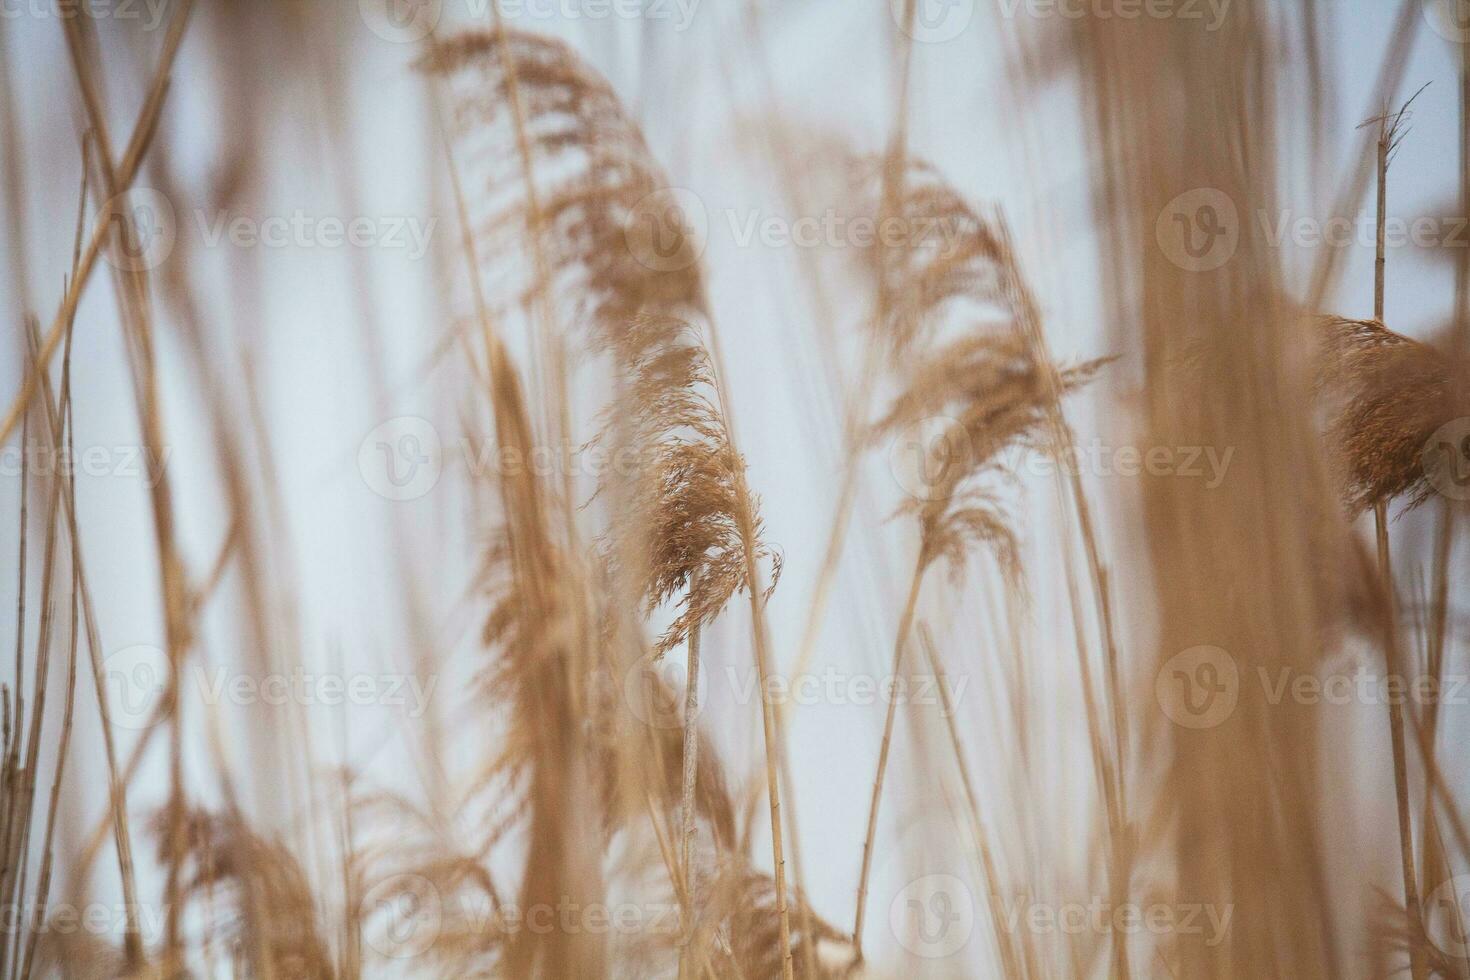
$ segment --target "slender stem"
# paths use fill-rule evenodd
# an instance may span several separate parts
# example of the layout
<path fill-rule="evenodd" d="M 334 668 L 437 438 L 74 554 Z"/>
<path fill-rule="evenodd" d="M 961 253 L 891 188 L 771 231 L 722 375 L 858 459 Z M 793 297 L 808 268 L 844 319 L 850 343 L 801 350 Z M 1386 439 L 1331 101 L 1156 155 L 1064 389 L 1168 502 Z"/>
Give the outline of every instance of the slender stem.
<path fill-rule="evenodd" d="M 1389 715 L 1403 884 L 1406 914 L 1416 931 L 1423 929 L 1416 875 L 1402 707 L 1395 699 L 1390 699 Z M 1374 309 L 1376 320 L 1382 324 L 1385 312 L 1386 224 L 1387 171 L 1395 132 L 1403 114 L 1401 110 L 1391 123 L 1387 113 L 1380 122 L 1380 133 L 1377 145 L 1377 211 Z M 1386 645 L 1387 666 L 1391 676 L 1400 675 L 1401 667 L 1393 634 L 1395 630 L 1395 602 L 1387 521 L 1387 501 L 1380 499 L 1374 506 L 1376 542 L 1387 630 L 1391 639 Z M 1410 942 L 1410 967 L 1413 980 L 1423 980 L 1427 975 L 1419 942 Z"/>
<path fill-rule="evenodd" d="M 917 8 L 916 0 L 906 0 L 903 11 L 903 31 L 897 59 L 898 89 L 895 106 L 895 125 L 884 163 L 880 217 L 887 220 L 904 212 L 904 179 L 908 162 L 908 108 L 913 32 Z M 853 941 L 858 960 L 862 961 L 862 938 L 869 878 L 883 783 L 886 773 L 896 712 L 896 699 L 889 699 L 865 837 L 856 904 Z M 895 643 L 893 675 L 900 672 L 926 565 L 927 549 L 921 544 Z M 894 305 L 889 277 L 880 273 L 877 299 L 878 327 L 886 326 Z"/>
<path fill-rule="evenodd" d="M 649 791 L 645 787 L 644 800 L 660 855 L 682 907 L 691 906 L 688 882 L 681 876 L 678 860 L 667 830 L 663 824 L 659 809 Z M 702 944 L 699 948 L 700 974 L 712 980 L 718 980 L 707 949 Z M 684 960 L 692 941 L 692 936 L 681 950 L 680 976 L 684 976 L 685 965 Z"/>
<path fill-rule="evenodd" d="M 853 941 L 860 960 L 862 955 L 862 937 L 870 871 L 883 785 L 889 758 L 898 698 L 889 698 L 884 729 L 871 799 L 858 889 Z M 923 550 L 916 562 L 907 599 L 901 617 L 895 644 L 892 673 L 896 679 L 902 673 L 907 645 L 907 636 L 911 629 L 926 566 Z"/>
<path fill-rule="evenodd" d="M 1403 709 L 1397 699 L 1389 699 L 1390 727 L 1400 842 L 1400 851 L 1406 912 L 1411 922 L 1417 924 L 1422 921 L 1416 877 L 1412 823 L 1409 806 L 1409 792 L 1404 728 Z M 1386 504 L 1380 500 L 1374 508 L 1378 556 L 1388 630 L 1395 630 L 1394 601 L 1387 523 Z M 1410 946 L 1412 976 L 1417 980 L 1427 976 L 1418 944 Z M 1401 676 L 1401 665 L 1396 643 L 1388 643 L 1387 648 L 1389 676 Z"/>
<path fill-rule="evenodd" d="M 1001 897 L 999 876 L 984 828 L 978 798 L 963 749 L 963 744 L 956 720 L 956 710 L 951 697 L 946 675 L 926 627 L 921 624 L 919 628 L 920 639 L 938 687 L 943 717 L 946 723 L 967 803 L 972 824 L 972 830 L 980 855 L 988 891 L 987 902 L 998 949 L 1007 978 L 1024 976 L 1010 935 L 996 911 L 996 903 Z"/>
<path fill-rule="evenodd" d="M 1386 230 L 1386 198 L 1389 145 L 1389 135 L 1385 122 L 1377 146 L 1378 159 L 1377 172 L 1377 211 L 1374 308 L 1374 318 L 1382 324 L 1385 312 Z"/>
<path fill-rule="evenodd" d="M 1057 475 L 1059 498 L 1070 498 L 1078 524 L 1097 607 L 1103 643 L 1106 716 L 1111 726 L 1111 760 L 1103 750 L 1101 713 L 1097 710 L 1088 662 L 1088 647 L 1083 635 L 1070 556 L 1067 560 L 1067 573 L 1090 727 L 1094 735 L 1094 758 L 1104 798 L 1109 833 L 1108 870 L 1114 903 L 1120 908 L 1127 903 L 1131 876 L 1131 856 L 1127 833 L 1128 807 L 1125 774 L 1129 756 L 1127 719 L 1119 672 L 1119 655 L 1113 619 L 1113 606 L 1107 568 L 1103 561 L 1085 488 L 1078 467 L 1061 467 L 1069 470 L 1069 494 L 1064 487 L 1060 470 Z M 1003 244 L 1005 283 L 1017 325 L 1038 372 L 1049 389 L 1046 406 L 1056 448 L 1063 459 L 1073 450 L 1074 436 L 1061 407 L 1063 388 L 1057 369 L 1048 349 L 1037 304 L 1020 272 L 1005 215 L 997 214 L 996 225 Z M 1131 976 L 1126 933 L 1115 933 L 1113 947 L 1114 975 L 1125 980 Z"/>
<path fill-rule="evenodd" d="M 699 679 L 701 628 L 697 621 L 689 630 L 687 645 L 687 669 L 683 740 L 681 802 L 681 838 L 679 855 L 681 876 L 689 893 L 693 892 L 692 855 L 695 831 L 695 805 L 699 732 L 697 720 L 699 709 L 698 683 Z M 693 906 L 686 896 L 685 907 L 686 929 L 691 931 L 695 915 Z M 681 963 L 685 958 L 686 948 L 681 951 Z M 685 975 L 685 967 L 681 965 L 681 975 Z"/>
<path fill-rule="evenodd" d="M 701 629 L 698 623 L 689 630 L 687 649 L 687 687 L 684 720 L 683 765 L 681 795 L 681 864 L 686 881 L 691 880 L 692 844 L 695 831 L 695 792 L 697 772 L 698 735 L 697 715 L 699 710 L 698 686 Z"/>
<path fill-rule="evenodd" d="M 19 816 L 10 826 L 11 837 L 6 840 L 6 853 L 9 859 L 5 869 L 3 893 L 7 902 L 13 902 L 24 896 L 28 872 L 36 780 L 39 769 L 39 751 L 47 699 L 55 606 L 52 595 L 55 575 L 63 480 L 53 475 L 48 497 L 41 584 L 41 613 L 35 658 L 36 666 L 33 678 L 32 712 L 29 721 L 24 764 L 17 801 Z M 7 930 L 0 958 L 11 977 L 19 976 L 19 953 L 25 936 L 24 932 Z M 59 456 L 62 452 L 64 436 L 59 427 L 48 434 L 47 447 Z M 46 412 L 54 411 L 48 397 Z M 29 322 L 30 336 L 34 337 L 34 325 Z"/>
<path fill-rule="evenodd" d="M 791 676 L 801 676 L 810 665 L 843 550 L 847 527 L 857 501 L 859 482 L 859 466 L 862 456 L 864 429 L 863 413 L 867 408 L 883 352 L 876 329 L 870 333 L 865 345 L 864 364 L 858 379 L 858 386 L 847 406 L 844 425 L 844 450 L 846 458 L 823 558 L 808 606 L 796 662 Z M 790 701 L 783 701 L 780 706 L 784 719 L 789 712 Z"/>
<path fill-rule="evenodd" d="M 69 490 L 60 496 L 71 543 L 71 560 L 76 569 L 93 683 L 98 705 L 105 759 L 109 781 L 109 808 L 123 894 L 125 915 L 124 946 L 125 962 L 134 966 L 142 963 L 144 956 L 137 920 L 139 910 L 126 802 L 126 787 L 147 743 L 147 735 L 136 744 L 126 775 L 119 774 L 113 724 L 106 690 L 100 634 L 80 544 L 79 521 L 71 477 L 63 473 L 60 477 Z M 60 432 L 61 423 L 54 410 L 51 385 L 38 358 L 38 338 L 32 322 L 29 326 L 31 368 L 40 374 L 39 388 L 48 432 Z M 108 824 L 104 819 L 73 872 L 73 881 L 80 882 L 104 840 Z M 73 323 L 68 321 L 65 332 L 66 344 L 72 343 Z M 159 704 L 150 726 L 161 719 L 164 706 Z"/>
<path fill-rule="evenodd" d="M 762 696 L 761 704 L 772 839 L 772 847 L 779 928 L 779 939 L 782 951 L 782 980 L 793 980 L 793 972 L 790 937 L 790 922 L 785 873 L 778 764 L 781 740 L 778 718 L 769 698 Z M 761 596 L 753 585 L 749 590 L 756 635 L 756 657 L 761 691 L 767 690 L 771 669 L 765 638 Z M 747 564 L 752 567 L 751 550 L 747 546 Z M 752 571 L 749 581 L 756 580 Z"/>
<path fill-rule="evenodd" d="M 793 971 L 781 808 L 782 772 L 788 764 L 784 746 L 782 714 L 769 697 L 762 696 L 760 700 L 772 840 L 771 845 L 782 961 L 782 980 L 793 980 Z M 737 506 L 735 514 L 742 547 L 746 586 L 751 608 L 754 657 L 761 691 L 767 691 L 774 669 L 767 623 L 764 612 L 764 592 L 757 560 L 758 544 L 756 506 L 746 481 L 745 471 L 742 463 L 735 468 Z M 715 388 L 720 417 L 725 421 L 731 459 L 742 460 L 733 416 L 729 409 L 723 384 L 717 383 Z M 720 333 L 712 328 L 709 334 L 710 350 L 717 380 L 726 376 Z M 788 789 L 794 787 L 795 780 L 787 780 Z M 793 837 L 800 829 L 792 826 Z"/>
<path fill-rule="evenodd" d="M 789 840 L 791 860 L 797 896 L 802 896 L 802 883 L 804 879 L 801 839 L 795 828 L 801 827 L 797 810 L 797 800 L 786 740 L 783 735 L 778 744 L 780 756 L 778 761 L 788 824 L 793 830 Z M 814 937 L 813 914 L 810 903 L 800 899 L 797 904 L 797 912 L 802 936 L 808 939 L 800 944 L 803 963 L 803 976 L 814 977 L 819 975 Z M 783 711 L 786 702 L 782 701 L 774 707 L 776 730 L 784 733 L 786 729 Z M 801 673 L 793 671 L 788 676 L 799 677 Z"/>
<path fill-rule="evenodd" d="M 1428 673 L 1442 682 L 1449 625 L 1449 578 L 1457 520 L 1453 501 L 1441 499 L 1440 518 L 1436 536 L 1428 646 Z M 1434 806 L 1434 787 L 1430 778 L 1426 777 L 1421 834 L 1421 886 L 1423 893 L 1431 894 L 1451 876 Z M 1458 201 L 1461 215 L 1470 210 L 1470 46 L 1460 44 L 1459 59 Z M 1470 258 L 1462 248 L 1457 255 L 1453 317 L 1448 352 L 1455 363 L 1462 363 L 1468 349 L 1466 332 L 1470 327 Z M 1422 748 L 1432 763 L 1436 753 L 1439 711 L 1438 701 L 1433 701 L 1425 707 L 1425 719 L 1419 729 Z"/>
<path fill-rule="evenodd" d="M 144 153 L 151 141 L 168 87 L 172 68 L 188 22 L 194 0 L 182 0 L 173 16 L 160 59 L 122 161 L 117 168 L 117 186 L 125 189 L 135 177 Z M 42 344 L 39 362 L 44 370 L 60 343 L 66 325 L 74 315 L 91 272 L 110 236 L 112 222 L 98 221 L 81 256 L 76 273 L 69 279 L 62 301 Z M 27 375 L 9 409 L 0 421 L 0 445 L 9 438 L 34 393 L 36 377 Z"/>
<path fill-rule="evenodd" d="M 79 609 L 78 605 L 79 583 L 78 570 L 74 561 L 71 570 L 70 635 L 66 693 L 61 734 L 49 800 L 42 851 L 42 863 L 37 885 L 36 902 L 30 925 L 29 937 L 20 977 L 29 980 L 32 973 L 49 896 L 53 861 L 53 846 L 57 817 L 60 807 L 60 793 L 72 735 L 77 678 Z M 68 350 L 63 369 L 61 413 L 64 419 L 68 454 L 73 453 L 70 399 L 70 354 Z M 75 484 L 66 479 L 63 493 L 74 494 Z"/>

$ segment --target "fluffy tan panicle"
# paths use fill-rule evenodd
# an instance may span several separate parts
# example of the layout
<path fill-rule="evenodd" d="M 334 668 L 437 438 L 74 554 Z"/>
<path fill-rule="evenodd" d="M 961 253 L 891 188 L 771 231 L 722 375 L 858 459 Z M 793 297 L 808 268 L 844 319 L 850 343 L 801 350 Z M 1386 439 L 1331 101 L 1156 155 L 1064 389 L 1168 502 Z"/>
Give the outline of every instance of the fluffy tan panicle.
<path fill-rule="evenodd" d="M 668 183 L 609 85 L 562 43 L 530 34 L 500 29 L 466 33 L 434 45 L 419 64 L 450 88 L 456 154 L 486 176 L 476 191 L 472 231 L 487 292 L 504 309 L 554 306 L 557 320 L 588 325 L 594 350 L 609 353 L 621 386 L 609 435 L 616 453 L 631 452 L 637 466 L 609 493 L 620 516 L 607 555 L 648 611 L 678 594 L 685 609 L 658 647 L 665 651 L 713 616 L 748 583 L 752 548 L 763 554 L 754 504 L 744 486 L 742 462 L 730 443 L 707 354 L 686 321 L 707 319 L 698 263 L 639 262 L 662 242 L 667 205 L 657 195 Z M 590 781 L 571 773 L 567 753 L 591 765 L 589 741 L 571 735 L 588 700 L 570 694 L 588 685 L 592 661 L 569 662 L 561 655 L 587 627 L 576 611 L 596 606 L 589 581 L 570 582 L 572 566 L 544 534 L 517 533 L 513 522 L 505 541 L 491 548 L 486 572 L 503 582 L 485 629 L 485 640 L 504 651 L 490 678 L 496 702 L 512 705 L 507 743 L 496 769 L 530 775 L 533 841 L 527 871 L 552 862 L 553 837 L 541 832 L 568 810 L 565 794 L 546 796 L 533 788 L 555 766 L 580 784 Z M 508 958 L 512 972 L 534 964 L 515 941 Z M 535 256 L 530 266 L 499 260 L 524 246 Z M 599 770 L 627 776 L 627 765 L 604 765 Z M 615 738 L 611 756 L 618 759 L 629 744 Z"/>
<path fill-rule="evenodd" d="M 1083 386 L 1105 361 L 1095 361 L 1059 372 L 1060 391 L 1054 393 L 1025 336 L 1007 282 L 1013 271 L 1005 240 L 932 165 L 913 158 L 902 168 L 901 189 L 887 210 L 910 234 L 896 247 L 878 240 L 868 251 L 870 267 L 880 280 L 883 316 L 874 324 L 894 351 L 904 354 L 909 367 L 902 391 L 872 428 L 873 439 L 891 439 L 922 425 L 939 425 L 938 439 L 925 447 L 924 489 L 904 502 L 900 510 L 917 518 L 921 527 L 923 567 L 942 557 L 959 574 L 972 544 L 987 544 L 1010 582 L 1022 582 L 1017 542 L 998 498 L 996 480 L 1006 480 L 1006 452 L 1041 446 L 1052 400 Z M 860 156 L 850 164 L 855 184 L 871 197 L 883 195 L 884 158 Z"/>
<path fill-rule="evenodd" d="M 916 518 L 921 541 L 895 641 L 892 673 L 901 674 L 925 574 L 937 559 L 946 561 L 955 580 L 962 576 L 975 545 L 987 546 L 1014 593 L 1025 594 L 1018 543 L 997 491 L 1012 476 L 1004 455 L 1040 443 L 1043 427 L 1063 428 L 1059 399 L 1087 381 L 1103 361 L 1060 372 L 1036 350 L 1039 328 L 1002 226 L 993 229 L 937 171 L 921 162 L 888 158 L 879 164 L 858 162 L 858 173 L 878 167 L 879 228 L 898 220 L 906 233 L 897 243 L 881 232 L 871 250 L 870 266 L 878 280 L 874 330 L 908 368 L 891 409 L 871 427 L 870 441 L 904 439 L 922 454 L 916 483 L 898 511 Z M 859 877 L 853 940 L 860 948 L 866 916 L 869 878 L 897 708 L 889 703 L 880 747 Z"/>
<path fill-rule="evenodd" d="M 206 912 L 210 930 L 218 930 L 227 945 L 240 951 L 252 975 L 332 979 L 336 975 L 328 947 L 319 930 L 316 902 L 306 875 L 296 858 L 281 843 L 264 839 L 237 814 L 190 809 L 185 816 L 185 853 L 194 870 L 182 889 L 185 899 Z M 168 824 L 161 814 L 153 829 L 160 843 L 160 858 L 166 858 Z"/>
<path fill-rule="evenodd" d="M 1329 789 L 1323 754 L 1300 747 L 1332 744 L 1327 711 L 1287 698 L 1275 704 L 1261 696 L 1257 676 L 1316 672 L 1331 649 L 1323 611 L 1338 600 L 1322 566 L 1333 564 L 1345 532 L 1310 417 L 1310 387 L 1291 361 L 1296 310 L 1282 298 L 1298 291 L 1284 267 L 1283 252 L 1243 218 L 1229 262 L 1197 271 L 1155 233 L 1174 213 L 1205 214 L 1180 196 L 1198 187 L 1231 202 L 1241 216 L 1275 213 L 1295 175 L 1276 165 L 1301 149 L 1278 99 L 1293 89 L 1266 57 L 1282 44 L 1309 43 L 1262 2 L 1235 4 L 1216 32 L 1180 31 L 1160 22 L 1123 25 L 1091 17 L 1069 26 L 1068 55 L 1074 57 L 1088 124 L 1094 210 L 1100 228 L 1104 311 L 1119 347 L 1137 353 L 1141 371 L 1141 434 L 1148 446 L 1194 446 L 1234 453 L 1228 474 L 1214 487 L 1172 474 L 1147 474 L 1127 487 L 1140 508 L 1135 532 L 1120 541 L 1138 567 L 1120 600 L 1131 605 L 1142 624 L 1138 680 L 1187 676 L 1172 659 L 1186 653 L 1238 669 L 1240 697 L 1220 723 L 1190 728 L 1142 693 L 1136 710 L 1150 755 L 1163 763 L 1157 780 L 1140 773 L 1134 789 L 1169 813 L 1154 850 L 1171 864 L 1169 887 L 1174 900 L 1234 908 L 1232 927 L 1220 943 L 1176 942 L 1159 957 L 1170 974 L 1219 980 L 1244 976 L 1336 977 L 1351 974 L 1362 931 L 1335 921 L 1330 859 L 1343 851 L 1331 820 L 1343 798 Z M 1209 351 L 1199 371 L 1181 366 L 1192 342 Z M 1360 206 L 1361 188 L 1341 205 L 1350 212 Z M 1421 12 L 1404 7 L 1405 23 L 1416 27 Z M 1321 249 L 1323 262 L 1341 258 L 1343 250 Z M 1331 551 L 1313 548 L 1330 535 Z"/>
<path fill-rule="evenodd" d="M 1352 320 L 1333 315 L 1314 318 L 1319 358 L 1314 382 L 1321 409 L 1325 413 L 1327 437 L 1340 466 L 1344 504 L 1353 516 L 1377 504 L 1405 496 L 1408 510 L 1420 505 L 1436 492 L 1425 473 L 1424 460 L 1429 439 L 1442 425 L 1466 413 L 1464 372 L 1456 373 L 1452 360 L 1434 347 L 1397 334 L 1376 320 Z"/>
<path fill-rule="evenodd" d="M 712 949 L 711 965 L 719 978 L 778 977 L 782 968 L 774 883 L 770 875 L 753 867 L 742 857 L 732 854 L 712 879 L 701 899 L 696 933 Z M 791 920 L 801 928 L 793 930 L 791 938 L 796 975 L 803 980 L 839 980 L 861 976 L 862 964 L 849 937 L 814 913 L 802 894 L 792 894 L 788 900 L 798 910 Z"/>
<path fill-rule="evenodd" d="M 733 450 L 718 402 L 716 383 L 707 353 L 690 324 L 674 317 L 643 314 L 630 322 L 617 343 L 621 389 L 602 437 L 635 463 L 627 484 L 618 492 L 633 512 L 615 524 L 609 541 L 612 560 L 626 571 L 641 572 L 639 591 L 649 610 L 676 599 L 682 611 L 656 644 L 660 653 L 683 643 L 692 627 L 711 621 L 735 595 L 750 588 L 738 518 L 744 460 Z M 761 542 L 756 514 L 757 553 L 773 565 L 771 587 L 779 575 L 780 556 Z M 643 562 L 642 570 L 632 569 L 633 562 Z"/>
<path fill-rule="evenodd" d="M 518 899 L 524 908 L 533 908 L 565 901 L 592 903 L 601 900 L 599 819 L 590 806 L 597 798 L 591 787 L 598 760 L 582 720 L 588 707 L 585 690 L 589 666 L 582 655 L 575 613 L 589 584 L 585 577 L 576 575 L 546 534 L 537 535 L 510 513 L 506 531 L 488 547 L 484 574 L 494 600 L 483 633 L 485 644 L 499 654 L 484 673 L 489 703 L 505 710 L 507 720 L 502 743 L 491 767 L 492 775 L 504 775 L 519 798 L 529 835 L 525 867 Z M 508 936 L 504 955 L 508 973 L 601 970 L 603 950 L 590 938 L 549 936 L 522 929 Z"/>
<path fill-rule="evenodd" d="M 524 870 L 517 898 L 522 907 L 538 907 L 564 901 L 592 904 L 602 900 L 597 818 L 591 806 L 590 773 L 594 764 L 586 734 L 578 722 L 585 710 L 585 680 L 591 657 L 585 612 L 589 585 L 581 563 L 567 561 L 561 542 L 575 539 L 566 509 L 549 505 L 556 497 L 535 473 L 525 469 L 502 475 L 499 488 L 504 512 L 503 527 L 492 537 L 482 568 L 493 601 L 483 636 L 498 656 L 485 673 L 491 706 L 504 712 L 506 735 L 490 771 L 509 776 L 527 832 Z M 490 361 L 490 391 L 498 443 L 524 460 L 532 458 L 533 440 L 524 387 L 493 325 L 496 318 L 482 301 L 475 304 Z M 550 936 L 522 929 L 506 938 L 505 967 L 513 976 L 541 971 L 557 974 L 597 973 L 603 969 L 604 948 L 590 935 Z M 493 221 L 489 227 L 465 228 L 474 276 L 496 268 L 474 260 L 495 258 Z M 514 183 L 492 179 L 476 200 L 493 200 L 498 186 L 514 195 Z M 461 144 L 497 127 L 470 126 L 458 136 Z M 450 56 L 433 56 L 435 63 L 447 68 Z M 456 115 L 474 107 L 457 101 Z M 487 294 L 480 283 L 474 291 L 477 300 Z M 525 305 L 523 296 L 505 305 Z M 528 244 L 539 252 L 539 237 Z M 521 213 L 513 206 L 501 216 Z"/>
<path fill-rule="evenodd" d="M 434 910 L 433 930 L 418 952 L 450 976 L 492 975 L 499 969 L 511 938 L 503 914 L 503 901 L 483 861 L 485 854 L 505 836 L 505 822 L 487 823 L 482 840 L 454 839 L 433 830 L 425 813 L 392 793 L 363 796 L 353 802 L 355 830 L 365 839 L 354 843 L 350 900 L 358 907 L 354 927 L 367 938 L 367 946 L 388 949 L 402 938 L 393 931 L 403 927 L 395 918 L 403 908 Z M 387 827 L 388 837 L 374 844 L 366 832 Z M 408 939 L 422 941 L 423 937 L 410 935 Z M 460 826 L 474 826 L 468 821 L 460 821 Z"/>
<path fill-rule="evenodd" d="M 886 157 L 873 155 L 849 156 L 847 166 L 850 186 L 868 212 L 905 233 L 898 245 L 885 244 L 881 235 L 862 253 L 879 290 L 881 315 L 874 325 L 893 352 L 903 352 L 922 342 L 962 304 L 994 305 L 1000 298 L 1002 245 L 994 230 L 934 166 L 916 157 L 905 160 L 896 201 L 884 203 Z"/>
<path fill-rule="evenodd" d="M 691 322 L 708 319 L 698 262 L 641 263 L 643 238 L 661 233 L 665 204 L 648 202 L 669 185 L 638 128 L 606 81 L 561 41 L 509 29 L 462 33 L 437 44 L 419 63 L 421 68 L 448 79 L 453 86 L 456 139 L 472 159 L 505 147 L 509 139 L 512 73 L 538 178 L 534 208 L 513 169 L 490 167 L 483 196 L 488 213 L 477 219 L 475 230 L 486 255 L 513 250 L 538 225 L 552 252 L 554 292 L 574 321 L 592 325 L 594 348 L 609 352 L 624 386 L 611 414 L 621 421 L 603 433 L 616 452 L 631 454 L 638 468 L 626 495 L 639 513 L 623 526 L 652 543 L 651 554 L 614 553 L 619 562 L 647 564 L 644 596 L 651 607 L 682 595 L 683 612 L 658 643 L 662 651 L 682 643 L 692 625 L 708 621 L 746 585 L 736 521 L 736 473 L 745 464 L 730 448 L 708 357 Z M 527 298 L 511 290 L 511 302 Z"/>
<path fill-rule="evenodd" d="M 996 495 L 994 479 L 1004 480 L 1014 475 L 1006 469 L 1008 451 L 1038 447 L 1048 418 L 1049 391 L 1023 339 L 1011 330 L 963 336 L 927 356 L 913 373 L 908 386 L 874 427 L 874 438 L 890 438 L 926 420 L 938 420 L 945 426 L 934 444 L 923 448 L 932 455 L 924 490 L 904 502 L 899 509 L 920 521 L 923 565 L 944 558 L 957 571 L 963 567 L 970 544 L 983 543 L 992 548 L 1003 571 L 1016 583 L 1022 574 L 1015 538 Z M 1074 391 L 1087 382 L 1105 361 L 1094 361 L 1061 372 L 1063 393 Z"/>
<path fill-rule="evenodd" d="M 703 286 L 697 262 L 668 262 L 655 269 L 638 262 L 640 237 L 654 235 L 665 212 L 648 198 L 669 184 L 650 152 L 642 134 L 607 81 L 560 40 L 506 28 L 462 33 L 436 44 L 419 62 L 419 68 L 445 78 L 451 87 L 454 136 L 462 154 L 487 175 L 476 192 L 475 232 L 487 261 L 521 252 L 528 237 L 539 232 L 552 264 L 550 287 L 574 323 L 591 323 L 613 345 L 628 319 L 644 308 L 679 313 L 703 308 Z M 508 305 L 524 303 L 533 285 L 525 271 L 502 273 L 515 263 L 486 261 L 490 295 L 508 298 Z M 534 208 L 521 174 L 508 162 L 515 159 L 512 76 L 535 178 Z"/>

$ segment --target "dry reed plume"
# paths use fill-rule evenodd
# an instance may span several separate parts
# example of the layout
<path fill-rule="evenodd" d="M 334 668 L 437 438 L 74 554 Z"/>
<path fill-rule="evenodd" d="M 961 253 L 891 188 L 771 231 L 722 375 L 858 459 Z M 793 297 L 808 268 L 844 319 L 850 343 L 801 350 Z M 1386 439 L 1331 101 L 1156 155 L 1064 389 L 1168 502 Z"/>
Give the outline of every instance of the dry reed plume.
<path fill-rule="evenodd" d="M 14 651 L 0 680 L 0 978 L 677 978 L 683 980 L 1470 977 L 1470 828 L 1454 751 L 1464 732 L 1463 500 L 1470 499 L 1470 248 L 1409 254 L 1388 231 L 1451 166 L 1454 216 L 1470 212 L 1470 53 L 1443 4 L 1404 0 L 1385 12 L 1252 0 L 1129 18 L 1103 2 L 1051 18 L 1035 4 L 738 5 L 595 17 L 581 6 L 240 3 L 171 0 L 144 27 L 116 11 L 0 16 L 0 165 L 9 353 L 0 365 L 0 538 Z M 1374 218 L 1374 240 L 1336 248 L 1269 234 L 1259 216 L 1320 211 L 1326 225 L 1360 211 Z M 385 254 L 387 212 L 424 236 L 413 259 Z M 139 472 L 95 471 L 103 443 L 135 450 Z M 1381 62 L 1362 86 L 1344 68 L 1372 51 Z M 1406 98 L 1410 79 L 1455 76 Z"/>

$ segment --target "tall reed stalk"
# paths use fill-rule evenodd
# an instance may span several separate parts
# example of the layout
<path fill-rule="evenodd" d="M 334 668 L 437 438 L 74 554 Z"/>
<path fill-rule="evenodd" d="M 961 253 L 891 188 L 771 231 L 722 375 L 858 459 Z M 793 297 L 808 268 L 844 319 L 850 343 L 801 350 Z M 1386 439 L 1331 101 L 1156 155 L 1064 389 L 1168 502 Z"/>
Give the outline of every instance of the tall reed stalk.
<path fill-rule="evenodd" d="M 1390 698 L 1389 717 L 1404 901 L 1407 917 L 1417 933 L 1423 922 L 1416 871 L 1403 710 L 1399 700 Z M 1381 324 L 1385 317 L 1387 188 L 1390 160 L 1400 138 L 1399 129 L 1412 99 L 1391 116 L 1386 113 L 1377 121 L 1379 133 L 1376 143 L 1376 221 L 1374 299 L 1374 319 Z M 1388 631 L 1396 633 L 1396 597 L 1392 570 L 1388 521 L 1388 500 L 1380 498 L 1373 505 L 1377 559 Z M 1424 980 L 1427 974 L 1421 944 L 1412 938 L 1409 948 L 1412 980 Z M 1397 656 L 1398 642 L 1389 642 L 1385 651 L 1390 677 L 1403 677 L 1404 665 Z"/>

